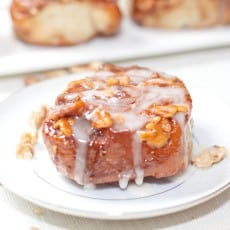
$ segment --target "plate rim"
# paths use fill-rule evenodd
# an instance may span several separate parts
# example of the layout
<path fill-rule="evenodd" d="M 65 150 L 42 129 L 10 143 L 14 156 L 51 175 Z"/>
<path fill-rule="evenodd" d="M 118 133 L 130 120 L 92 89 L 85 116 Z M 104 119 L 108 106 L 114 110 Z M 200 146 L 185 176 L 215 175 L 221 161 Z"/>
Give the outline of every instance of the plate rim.
<path fill-rule="evenodd" d="M 155 211 L 151 212 L 151 211 L 128 213 L 122 213 L 122 215 L 111 214 L 107 214 L 102 212 L 97 213 L 90 211 L 85 212 L 79 209 L 75 209 L 58 206 L 54 204 L 49 204 L 48 202 L 40 200 L 31 196 L 26 195 L 18 191 L 14 188 L 8 183 L 0 176 L 0 181 L 4 187 L 20 197 L 31 202 L 39 205 L 48 209 L 62 213 L 76 216 L 96 219 L 113 220 L 141 219 L 144 218 L 160 216 L 169 214 L 181 211 L 195 206 L 205 202 L 221 193 L 226 190 L 230 187 L 230 181 L 227 180 L 213 192 L 209 192 L 209 194 L 204 195 L 195 201 L 188 202 L 185 204 L 180 204 L 180 205 L 161 210 L 156 213 Z M 19 90 L 13 94 L 8 98 L 0 104 L 0 112 L 2 107 L 2 106 L 10 100 L 14 99 L 17 95 L 17 94 L 21 94 L 37 88 L 39 89 L 44 85 L 49 85 L 53 82 L 57 82 L 58 79 L 52 79 L 47 81 Z M 227 107 L 230 113 L 230 106 L 225 103 L 219 96 L 210 91 L 205 89 L 206 92 L 211 93 Z M 69 81 L 68 76 L 64 78 L 60 78 L 58 81 L 63 82 L 63 81 L 67 82 Z M 76 77 L 76 74 L 69 74 L 69 78 Z M 77 76 L 85 75 L 85 73 L 77 74 Z M 199 87 L 195 89 L 200 89 Z M 86 73 L 92 73 L 91 72 Z"/>

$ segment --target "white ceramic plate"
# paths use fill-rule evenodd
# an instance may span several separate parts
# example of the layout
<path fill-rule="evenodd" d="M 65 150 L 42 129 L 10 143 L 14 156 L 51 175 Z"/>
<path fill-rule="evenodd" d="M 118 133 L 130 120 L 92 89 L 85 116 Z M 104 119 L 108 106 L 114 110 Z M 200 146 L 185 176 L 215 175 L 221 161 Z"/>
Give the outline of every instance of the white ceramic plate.
<path fill-rule="evenodd" d="M 221 47 L 230 44 L 230 26 L 207 29 L 197 30 L 191 30 L 171 31 L 155 29 L 145 29 L 138 26 L 125 17 L 122 23 L 121 30 L 117 36 L 107 38 L 99 37 L 87 43 L 76 46 L 68 47 L 56 47 L 52 48 L 35 46 L 26 44 L 18 40 L 14 35 L 8 7 L 3 5 L 0 9 L 1 20 L 0 21 L 0 76 L 4 76 L 7 74 L 16 74 L 55 68 L 60 67 L 64 67 L 75 64 L 88 63 L 88 62 L 98 60 L 107 62 L 151 56 L 162 55 L 178 52 L 193 50 L 216 47 Z"/>
<path fill-rule="evenodd" d="M 186 172 L 181 176 L 160 180 L 148 179 L 143 185 L 139 187 L 131 183 L 126 191 L 120 190 L 117 185 L 101 186 L 94 189 L 83 189 L 62 176 L 55 170 L 54 166 L 51 162 L 41 140 L 36 147 L 36 153 L 34 159 L 30 160 L 20 160 L 15 158 L 15 149 L 21 133 L 26 130 L 29 115 L 32 110 L 36 110 L 42 104 L 52 104 L 57 94 L 61 92 L 69 81 L 84 76 L 82 74 L 65 77 L 44 82 L 25 89 L 16 93 L 10 97 L 0 105 L 0 138 L 1 142 L 0 151 L 0 180 L 3 185 L 10 190 L 20 196 L 44 207 L 67 214 L 92 218 L 109 219 L 124 219 L 141 218 L 162 215 L 179 211 L 199 204 L 215 196 L 229 187 L 230 179 L 230 158 L 229 156 L 221 162 L 206 170 L 201 170 L 190 166 Z M 210 92 L 200 89 L 191 89 L 191 93 L 194 101 L 193 117 L 195 122 L 194 131 L 196 138 L 202 146 L 209 146 L 214 144 L 223 145 L 230 149 L 229 135 L 230 125 L 229 121 L 230 113 L 230 108 L 222 102 L 223 101 Z"/>

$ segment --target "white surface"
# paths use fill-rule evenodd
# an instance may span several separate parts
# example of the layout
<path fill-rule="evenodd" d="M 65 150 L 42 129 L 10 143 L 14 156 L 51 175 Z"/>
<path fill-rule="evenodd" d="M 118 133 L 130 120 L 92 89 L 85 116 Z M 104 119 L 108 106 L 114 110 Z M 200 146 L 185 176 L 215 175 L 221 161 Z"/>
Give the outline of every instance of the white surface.
<path fill-rule="evenodd" d="M 226 45 L 230 45 L 230 28 L 229 26 L 210 29 L 196 30 L 172 31 L 152 29 L 145 29 L 136 25 L 125 17 L 122 23 L 121 29 L 117 36 L 105 38 L 99 37 L 79 46 L 50 48 L 46 47 L 40 47 L 26 44 L 18 40 L 14 35 L 8 10 L 8 7 L 0 7 L 0 13 L 1 17 L 0 26 L 0 76 L 11 74 L 41 70 L 46 69 L 66 66 L 78 63 L 83 63 L 96 60 L 107 61 L 123 60 L 126 58 L 153 56 L 189 50 L 196 50 L 201 48 L 218 47 Z"/>
<path fill-rule="evenodd" d="M 83 218 L 79 218 L 50 211 L 46 209 L 41 208 L 42 214 L 37 216 L 33 210 L 38 207 L 30 203 L 7 191 L 4 187 L 0 187 L 0 212 L 1 218 L 0 225 L 0 229 L 12 229 L 29 230 L 33 226 L 39 228 L 39 230 L 74 230 L 78 229 L 85 230 L 120 230 L 124 229 L 129 230 L 153 230 L 157 229 L 166 230 L 203 230 L 208 228 L 210 230 L 230 230 L 230 188 L 216 197 L 200 205 L 181 212 L 160 217 L 149 218 L 142 220 L 118 221 L 110 221 L 92 220 Z M 131 61 L 121 64 L 138 64 L 151 67 L 171 73 L 177 74 L 188 84 L 190 88 L 197 87 L 207 88 L 219 95 L 230 105 L 230 97 L 229 90 L 230 80 L 229 76 L 230 56 L 230 49 L 225 49 L 213 51 L 181 55 L 169 57 L 164 57 L 156 59 L 150 59 Z M 7 95 L 22 87 L 21 77 L 16 78 L 0 78 L 0 93 L 5 92 Z M 6 139 L 0 140 L 0 147 Z M 5 95 L 2 96 L 0 100 L 4 99 Z"/>
<path fill-rule="evenodd" d="M 223 161 L 207 170 L 201 170 L 191 167 L 183 176 L 171 179 L 158 181 L 154 180 L 149 181 L 140 187 L 131 184 L 127 190 L 123 191 L 119 189 L 118 185 L 101 187 L 91 190 L 85 190 L 66 180 L 57 173 L 50 162 L 47 152 L 43 145 L 41 140 L 35 148 L 35 158 L 31 161 L 25 161 L 16 159 L 15 154 L 15 148 L 18 142 L 20 135 L 27 125 L 30 112 L 39 108 L 43 104 L 52 104 L 57 96 L 71 80 L 78 79 L 88 74 L 83 74 L 79 75 L 73 75 L 44 82 L 22 90 L 7 99 L 0 107 L 0 139 L 7 139 L 1 144 L 0 165 L 0 181 L 7 188 L 26 199 L 30 200 L 47 208 L 69 214 L 86 217 L 105 219 L 134 219 L 161 215 L 171 213 L 188 208 L 208 200 L 230 186 L 230 156 Z M 203 89 L 191 89 L 191 93 L 193 100 L 193 118 L 195 122 L 194 129 L 194 133 L 201 146 L 208 146 L 217 145 L 224 146 L 230 149 L 228 137 L 230 109 L 220 98 Z M 221 121 L 216 122 L 213 121 L 222 113 Z M 17 113 L 17 119 L 14 118 Z"/>

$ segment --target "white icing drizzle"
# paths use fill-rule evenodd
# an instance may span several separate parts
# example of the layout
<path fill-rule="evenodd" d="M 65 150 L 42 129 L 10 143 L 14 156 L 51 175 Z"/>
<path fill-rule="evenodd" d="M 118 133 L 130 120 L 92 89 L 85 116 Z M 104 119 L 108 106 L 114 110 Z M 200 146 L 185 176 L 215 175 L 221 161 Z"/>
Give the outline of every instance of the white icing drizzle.
<path fill-rule="evenodd" d="M 128 185 L 130 179 L 132 175 L 132 171 L 131 170 L 129 171 L 124 172 L 119 175 L 119 185 L 121 189 L 126 189 Z"/>
<path fill-rule="evenodd" d="M 135 182 L 137 185 L 141 185 L 143 183 L 144 173 L 143 169 L 142 168 L 142 143 L 137 133 L 135 132 L 133 135 L 132 145 L 133 157 L 134 168 L 136 176 L 135 181 Z"/>
<path fill-rule="evenodd" d="M 140 68 L 142 69 L 134 69 L 127 71 L 126 75 L 130 76 L 133 79 L 135 79 L 135 83 L 139 83 L 150 78 L 154 72 L 152 70 L 144 68 Z"/>
<path fill-rule="evenodd" d="M 87 177 L 86 179 L 85 176 L 86 158 L 88 147 L 88 145 L 90 140 L 89 136 L 92 128 L 91 127 L 89 121 L 88 121 L 83 118 L 77 118 L 75 123 L 73 126 L 73 130 L 74 136 L 77 141 L 76 159 L 75 162 L 75 180 L 80 184 L 86 184 Z"/>

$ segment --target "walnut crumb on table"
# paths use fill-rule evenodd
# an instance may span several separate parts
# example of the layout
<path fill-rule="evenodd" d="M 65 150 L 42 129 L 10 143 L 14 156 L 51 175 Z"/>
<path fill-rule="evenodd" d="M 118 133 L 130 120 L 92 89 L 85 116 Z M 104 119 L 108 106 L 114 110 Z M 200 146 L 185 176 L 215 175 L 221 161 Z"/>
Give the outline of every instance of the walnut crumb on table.
<path fill-rule="evenodd" d="M 30 230 L 39 230 L 39 228 L 32 226 L 31 228 L 30 226 Z"/>
<path fill-rule="evenodd" d="M 18 158 L 25 159 L 29 159 L 33 158 L 34 154 L 34 147 L 37 142 L 38 138 L 38 133 L 41 126 L 47 114 L 47 107 L 43 105 L 44 106 L 41 106 L 40 110 L 35 112 L 32 112 L 29 119 L 30 129 L 30 131 L 24 132 L 21 135 L 19 143 L 16 148 L 16 157 Z"/>
<path fill-rule="evenodd" d="M 24 77 L 24 84 L 25 86 L 29 86 L 45 80 L 58 77 L 63 76 L 66 74 L 77 73 L 93 70 L 95 71 L 100 69 L 100 67 L 104 64 L 101 62 L 96 62 L 96 61 L 89 64 L 85 64 L 75 65 L 65 68 L 57 69 L 44 72 L 31 74 Z"/>
<path fill-rule="evenodd" d="M 38 216 L 41 216 L 43 214 L 43 210 L 39 207 L 37 207 L 33 209 L 33 213 Z"/>
<path fill-rule="evenodd" d="M 212 165 L 221 161 L 227 156 L 228 152 L 228 151 L 225 147 L 214 145 L 214 146 L 207 148 L 204 149 L 198 156 L 194 156 L 192 160 L 192 164 L 198 167 L 199 168 L 207 168 L 212 166 Z"/>

